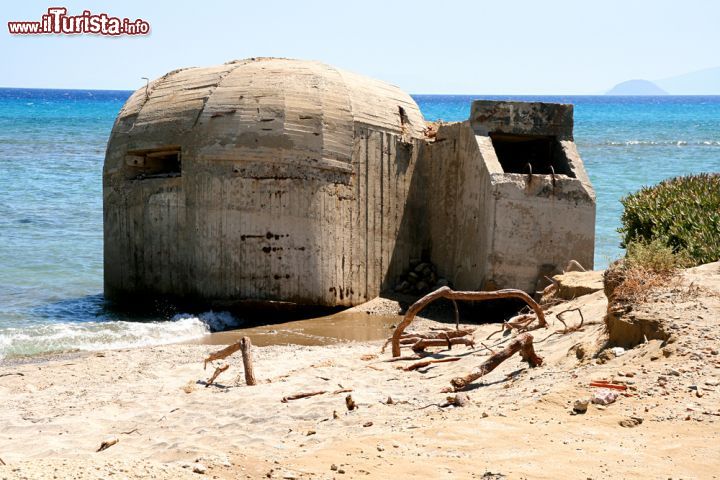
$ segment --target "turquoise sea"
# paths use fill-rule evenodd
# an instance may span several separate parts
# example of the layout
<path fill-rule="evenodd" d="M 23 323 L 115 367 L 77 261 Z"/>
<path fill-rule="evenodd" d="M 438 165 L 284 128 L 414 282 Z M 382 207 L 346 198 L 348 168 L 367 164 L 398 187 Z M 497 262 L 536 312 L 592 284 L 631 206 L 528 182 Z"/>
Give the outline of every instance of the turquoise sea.
<path fill-rule="evenodd" d="M 4 357 L 77 349 L 88 350 L 166 343 L 192 339 L 236 324 L 230 314 L 208 312 L 201 315 L 158 314 L 147 318 L 129 318 L 107 309 L 102 298 L 102 197 L 101 174 L 106 142 L 116 114 L 131 92 L 107 91 L 0 89 L 0 363 Z M 720 97 L 617 97 L 595 96 L 557 97 L 504 97 L 492 96 L 414 95 L 427 120 L 459 121 L 468 118 L 470 102 L 475 98 L 533 100 L 575 104 L 575 139 L 598 196 L 595 267 L 602 268 L 622 254 L 617 233 L 621 211 L 620 197 L 643 187 L 670 177 L 692 173 L 720 171 Z"/>

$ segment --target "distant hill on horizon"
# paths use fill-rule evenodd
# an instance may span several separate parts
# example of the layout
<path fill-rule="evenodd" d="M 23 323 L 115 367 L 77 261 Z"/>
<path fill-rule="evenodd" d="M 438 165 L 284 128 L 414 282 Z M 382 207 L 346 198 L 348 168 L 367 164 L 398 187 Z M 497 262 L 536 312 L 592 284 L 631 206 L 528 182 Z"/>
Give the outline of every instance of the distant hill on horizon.
<path fill-rule="evenodd" d="M 651 81 L 640 79 L 634 79 L 619 83 L 604 94 L 609 95 L 648 95 L 653 96 L 662 95 L 666 95 L 669 93 Z"/>
<path fill-rule="evenodd" d="M 653 81 L 641 79 L 637 79 L 625 81 L 618 84 L 605 93 L 608 95 L 720 95 L 720 66 L 719 66 Z"/>

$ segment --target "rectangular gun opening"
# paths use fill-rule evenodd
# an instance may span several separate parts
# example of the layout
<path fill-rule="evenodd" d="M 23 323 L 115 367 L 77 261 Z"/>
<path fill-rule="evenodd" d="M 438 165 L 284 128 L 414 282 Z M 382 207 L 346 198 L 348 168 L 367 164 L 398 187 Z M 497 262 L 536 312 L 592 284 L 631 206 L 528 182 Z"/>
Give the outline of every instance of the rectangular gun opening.
<path fill-rule="evenodd" d="M 158 149 L 129 151 L 126 157 L 126 165 L 130 168 L 133 177 L 139 179 L 173 177 L 181 176 L 181 152 L 180 147 L 163 147 Z"/>
<path fill-rule="evenodd" d="M 505 173 L 514 173 L 547 175 L 552 173 L 566 175 L 574 178 L 574 176 L 562 147 L 555 136 L 509 134 L 505 133 L 493 132 L 490 137 L 498 159 Z"/>

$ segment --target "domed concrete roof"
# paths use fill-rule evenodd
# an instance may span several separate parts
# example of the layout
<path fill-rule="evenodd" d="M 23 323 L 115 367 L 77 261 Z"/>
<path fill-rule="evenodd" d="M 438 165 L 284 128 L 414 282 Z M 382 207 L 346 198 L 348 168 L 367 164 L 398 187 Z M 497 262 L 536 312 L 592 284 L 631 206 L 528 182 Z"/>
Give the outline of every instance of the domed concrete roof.
<path fill-rule="evenodd" d="M 124 137 L 128 150 L 156 148 L 159 139 L 166 145 L 176 144 L 206 156 L 229 159 L 240 156 L 247 161 L 255 157 L 260 161 L 267 160 L 269 154 L 274 162 L 305 160 L 311 163 L 349 164 L 351 160 L 355 127 L 366 125 L 374 129 L 416 137 L 420 136 L 424 125 L 423 117 L 413 99 L 399 88 L 380 81 L 338 69 L 319 62 L 274 58 L 260 58 L 235 61 L 219 66 L 175 70 L 136 91 L 121 110 L 112 135 Z M 293 151 L 285 160 L 278 150 Z"/>

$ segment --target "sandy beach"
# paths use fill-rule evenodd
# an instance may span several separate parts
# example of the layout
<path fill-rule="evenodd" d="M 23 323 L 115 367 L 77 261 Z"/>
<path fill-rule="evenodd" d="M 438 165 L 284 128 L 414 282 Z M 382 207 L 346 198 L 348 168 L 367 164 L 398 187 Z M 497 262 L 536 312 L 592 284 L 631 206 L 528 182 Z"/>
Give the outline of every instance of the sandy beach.
<path fill-rule="evenodd" d="M 5 66 L 0 72 L 0 480 L 250 480 L 441 479 L 720 480 L 720 120 L 719 1 L 673 6 L 657 2 L 396 2 L 369 0 L 347 6 L 340 2 L 128 2 L 6 3 L 0 44 Z"/>
<path fill-rule="evenodd" d="M 389 351 L 381 354 L 382 341 L 348 342 L 322 346 L 276 345 L 253 348 L 257 386 L 245 386 L 240 354 L 225 359 L 230 367 L 213 385 L 205 387 L 213 368 L 203 369 L 203 358 L 219 345 L 178 345 L 80 354 L 17 364 L 6 362 L 0 371 L 0 459 L 0 478 L 391 478 L 717 478 L 720 471 L 720 365 L 718 324 L 720 320 L 720 268 L 717 263 L 686 271 L 680 284 L 659 292 L 642 307 L 673 331 L 671 341 L 651 340 L 628 350 L 604 349 L 606 298 L 602 290 L 550 308 L 547 314 L 550 328 L 533 331 L 536 353 L 545 359 L 542 367 L 530 368 L 516 354 L 467 390 L 470 403 L 462 408 L 446 405 L 451 378 L 467 373 L 489 357 L 488 348 L 503 337 L 499 334 L 485 340 L 499 325 L 480 325 L 475 332 L 476 348 L 435 349 L 435 359 L 457 354 L 461 360 L 410 371 L 400 369 L 413 361 L 387 362 Z M 627 386 L 615 402 L 605 406 L 590 404 L 585 414 L 573 414 L 573 403 L 598 391 L 589 382 L 606 379 Z M 571 333 L 549 335 L 563 326 L 553 314 L 580 306 L 584 317 L 583 329 Z M 282 402 L 283 397 L 309 391 L 326 391 L 317 396 Z M 438 323 L 420 319 L 411 326 L 420 331 Z M 350 394 L 359 407 L 348 412 L 345 397 Z M 98 452 L 103 441 L 118 442 Z"/>

